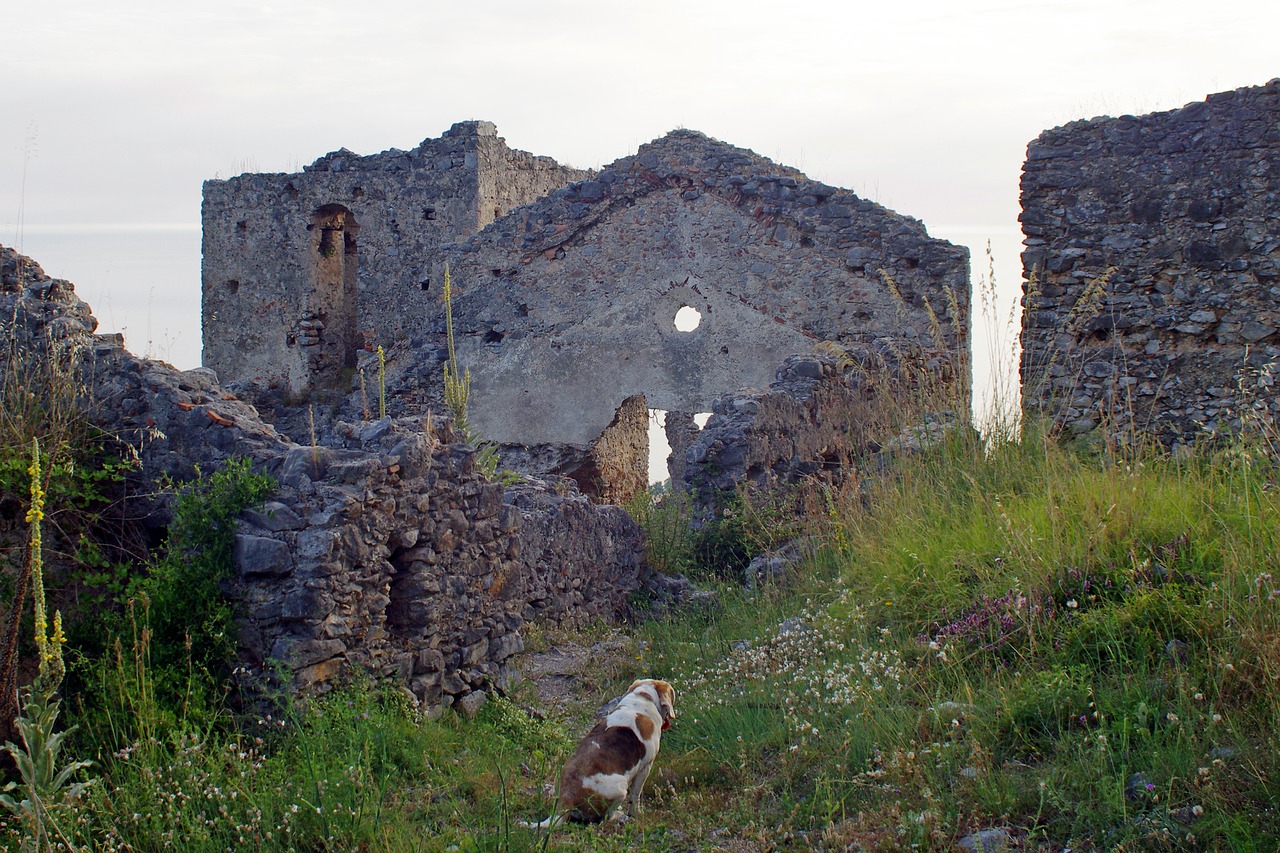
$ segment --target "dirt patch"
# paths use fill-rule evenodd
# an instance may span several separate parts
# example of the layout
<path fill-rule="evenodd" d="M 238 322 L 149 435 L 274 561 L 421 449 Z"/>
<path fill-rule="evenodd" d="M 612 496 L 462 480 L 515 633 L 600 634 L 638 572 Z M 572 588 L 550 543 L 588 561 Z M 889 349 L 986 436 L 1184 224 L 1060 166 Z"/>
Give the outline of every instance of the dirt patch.
<path fill-rule="evenodd" d="M 591 719 L 621 693 L 638 670 L 638 661 L 643 653 L 643 642 L 615 629 L 610 629 L 602 639 L 598 632 L 589 637 L 584 634 L 548 637 L 540 650 L 528 651 L 521 655 L 517 663 L 523 677 L 522 699 L 548 716 L 570 724 Z"/>

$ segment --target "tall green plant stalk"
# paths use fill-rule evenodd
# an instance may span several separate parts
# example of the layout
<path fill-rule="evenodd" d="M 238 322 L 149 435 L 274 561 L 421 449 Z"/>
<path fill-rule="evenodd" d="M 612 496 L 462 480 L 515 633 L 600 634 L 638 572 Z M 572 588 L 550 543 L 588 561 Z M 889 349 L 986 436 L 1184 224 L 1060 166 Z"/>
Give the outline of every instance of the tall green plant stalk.
<path fill-rule="evenodd" d="M 470 439 L 467 417 L 471 380 L 469 369 L 460 371 L 456 354 L 454 328 L 452 316 L 452 285 L 449 267 L 446 263 L 444 272 L 443 299 L 445 310 L 448 359 L 444 367 L 444 399 L 453 416 L 459 430 Z"/>
<path fill-rule="evenodd" d="M 385 376 L 386 358 L 384 349 L 380 344 L 377 351 L 378 357 L 379 402 L 379 418 L 386 418 L 386 385 Z"/>
<path fill-rule="evenodd" d="M 444 368 L 444 401 L 453 416 L 455 428 L 475 450 L 476 465 L 487 478 L 493 478 L 497 472 L 499 457 L 497 445 L 492 442 L 484 440 L 473 431 L 468 421 L 468 410 L 471 382 L 469 369 L 460 369 L 457 361 L 452 313 L 452 299 L 453 293 L 450 270 L 446 262 L 444 273 L 443 299 L 445 310 L 448 358 Z"/>
<path fill-rule="evenodd" d="M 60 710 L 60 701 L 57 696 L 65 671 L 61 648 L 64 641 L 60 611 L 54 614 L 52 634 L 49 629 L 43 580 L 42 529 L 46 496 L 42 481 L 42 468 L 39 440 L 32 438 L 32 462 L 29 468 L 31 502 L 25 519 L 29 525 L 27 562 L 30 568 L 34 616 L 34 635 L 38 656 L 38 674 L 25 695 L 21 714 L 14 721 L 24 745 L 5 742 L 4 748 L 14 760 L 22 783 L 10 782 L 0 796 L 0 805 L 20 820 L 27 834 L 23 846 L 37 851 L 54 849 L 54 836 L 69 849 L 74 849 L 58 825 L 56 817 L 66 812 L 66 799 L 80 796 L 88 783 L 72 782 L 73 777 L 92 763 L 87 761 L 72 761 L 61 767 L 60 754 L 64 739 L 73 729 L 59 733 L 54 732 Z M 13 792 L 19 792 L 21 799 L 14 798 Z"/>

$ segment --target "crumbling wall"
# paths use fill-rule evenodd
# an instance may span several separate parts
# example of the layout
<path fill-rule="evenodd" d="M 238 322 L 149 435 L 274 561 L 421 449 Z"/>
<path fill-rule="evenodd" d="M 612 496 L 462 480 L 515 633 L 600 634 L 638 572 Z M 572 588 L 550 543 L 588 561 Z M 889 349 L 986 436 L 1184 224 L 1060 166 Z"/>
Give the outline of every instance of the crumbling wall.
<path fill-rule="evenodd" d="M 1021 184 L 1025 276 L 1022 374 L 1024 407 L 1030 412 L 1048 413 L 1075 435 L 1099 428 L 1121 441 L 1149 433 L 1170 446 L 1204 434 L 1238 430 L 1243 412 L 1274 418 L 1279 405 L 1268 377 L 1280 358 L 1280 132 L 1280 79 L 1262 86 L 1221 93 L 1172 112 L 1075 122 L 1044 133 L 1030 144 Z"/>
<path fill-rule="evenodd" d="M 440 139 L 428 139 L 411 151 L 393 149 L 363 158 L 345 149 L 326 155 L 295 174 L 248 174 L 204 183 L 202 214 L 203 239 L 202 302 L 204 365 L 247 387 L 273 387 L 296 393 L 319 387 L 346 387 L 357 350 L 424 335 L 436 321 L 440 289 L 436 258 L 440 246 L 475 233 L 499 211 L 532 201 L 564 183 L 590 175 L 507 147 L 491 122 L 471 121 L 454 124 Z"/>
<path fill-rule="evenodd" d="M 673 466 L 673 483 L 693 496 L 702 516 L 715 509 L 717 502 L 743 488 L 776 498 L 799 483 L 821 481 L 834 485 L 858 474 L 858 459 L 869 451 L 865 427 L 877 391 L 853 374 L 845 375 L 831 358 L 816 356 L 794 356 L 783 362 L 768 390 L 747 391 L 726 395 L 715 402 L 707 425 L 688 442 L 679 467 Z"/>
<path fill-rule="evenodd" d="M 644 396 L 636 395 L 623 401 L 614 418 L 588 450 L 582 464 L 573 464 L 561 472 L 575 481 L 582 492 L 603 503 L 623 505 L 648 489 L 649 442 L 648 425 L 649 414 Z"/>
<path fill-rule="evenodd" d="M 476 470 L 471 448 L 452 439 L 447 425 L 437 420 L 424 432 L 422 418 L 337 424 L 326 445 L 300 446 L 280 436 L 252 407 L 226 391 L 207 368 L 183 372 L 127 353 L 118 335 L 95 336 L 96 320 L 69 283 L 48 278 L 35 263 L 0 246 L 0 313 L 17 318 L 23 335 L 71 341 L 93 405 L 88 413 L 105 430 L 131 445 L 141 461 L 139 494 L 153 494 L 160 474 L 188 480 L 197 465 L 207 472 L 232 456 L 248 456 L 256 469 L 274 476 L 280 485 L 268 506 L 245 512 L 235 547 L 236 574 L 228 588 L 240 625 L 240 654 L 254 678 L 273 660 L 282 663 L 298 689 L 322 690 L 344 671 L 355 668 L 398 679 L 429 705 L 474 704 L 476 690 L 511 678 L 510 657 L 522 648 L 521 628 L 529 618 L 574 624 L 617 616 L 638 584 L 644 546 L 639 528 L 621 509 L 593 504 L 565 480 L 526 483 L 509 494 Z M 167 522 L 165 502 L 139 498 L 131 509 L 159 526 Z"/>
<path fill-rule="evenodd" d="M 622 509 L 595 505 L 566 482 L 526 483 L 507 497 L 501 484 L 488 481 L 475 469 L 472 450 L 461 444 L 443 444 L 405 422 L 347 426 L 353 449 L 293 447 L 275 468 L 282 487 L 275 503 L 247 514 L 236 545 L 236 599 L 244 604 L 241 645 L 248 662 L 286 661 L 300 689 L 326 683 L 351 665 L 405 682 L 427 705 L 449 705 L 493 684 L 506 685 L 516 677 L 509 658 L 523 649 L 522 626 L 532 618 L 570 624 L 617 618 L 637 585 L 644 549 L 639 529 Z"/>
<path fill-rule="evenodd" d="M 454 310 L 458 355 L 474 379 L 470 420 L 480 433 L 507 446 L 504 462 L 516 468 L 558 446 L 557 470 L 571 470 L 611 422 L 623 400 L 642 394 L 652 408 L 680 412 L 705 412 L 723 394 L 771 383 L 777 363 L 824 340 L 851 348 L 889 342 L 901 350 L 961 352 L 959 372 L 949 378 L 968 393 L 968 273 L 967 250 L 929 237 L 922 224 L 751 153 L 691 131 L 676 131 L 605 168 L 597 176 L 554 191 L 546 198 L 508 214 L 468 241 L 444 249 L 458 293 Z M 389 385 L 397 412 L 438 407 L 441 345 L 428 339 L 395 368 Z M 701 321 L 691 331 L 676 328 L 675 315 L 685 306 L 697 310 Z"/>

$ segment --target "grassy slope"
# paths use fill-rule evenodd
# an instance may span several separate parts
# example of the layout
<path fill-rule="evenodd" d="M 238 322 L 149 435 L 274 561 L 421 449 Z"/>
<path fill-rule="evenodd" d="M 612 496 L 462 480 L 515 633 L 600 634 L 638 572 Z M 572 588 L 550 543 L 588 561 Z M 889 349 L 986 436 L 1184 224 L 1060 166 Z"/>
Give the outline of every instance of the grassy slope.
<path fill-rule="evenodd" d="M 599 849 L 948 849 L 968 831 L 1000 827 L 1025 849 L 1276 849 L 1280 842 L 1276 799 L 1280 600 L 1280 503 L 1275 470 L 1243 446 L 1190 458 L 1127 463 L 1080 456 L 1035 438 L 990 451 L 963 439 L 906 461 L 856 494 L 833 497 L 812 524 L 824 546 L 789 585 L 750 591 L 726 585 L 717 612 L 684 614 L 637 628 L 640 653 L 597 673 L 602 699 L 644 673 L 669 678 L 678 686 L 680 718 L 665 739 L 641 820 L 624 826 L 561 829 L 551 839 L 513 823 L 546 815 L 557 768 L 586 719 L 535 720 L 507 701 L 491 703 L 477 721 L 417 719 L 395 694 L 357 688 L 302 710 L 241 722 L 240 735 L 178 724 L 146 727 L 145 688 L 119 702 L 132 743 L 96 755 L 103 781 L 76 813 L 81 839 L 100 849 L 328 849 L 410 850 Z M 143 684 L 147 675 L 125 659 L 120 683 Z"/>
<path fill-rule="evenodd" d="M 733 800 L 742 807 L 729 825 L 759 823 L 810 834 L 806 841 L 889 849 L 906 845 L 945 850 L 968 831 L 1001 826 L 1026 847 L 1273 850 L 1280 846 L 1275 757 L 1280 649 L 1277 645 L 1280 509 L 1274 470 L 1242 447 L 1203 457 L 1129 464 L 1079 457 L 1040 440 L 991 450 L 958 442 L 906 464 L 862 496 L 838 504 L 823 526 L 828 544 L 792 600 L 740 601 L 713 622 L 650 630 L 660 673 L 686 685 L 685 723 L 666 744 L 667 775 L 683 776 L 686 802 Z M 780 636 L 777 625 L 804 606 L 803 629 Z"/>

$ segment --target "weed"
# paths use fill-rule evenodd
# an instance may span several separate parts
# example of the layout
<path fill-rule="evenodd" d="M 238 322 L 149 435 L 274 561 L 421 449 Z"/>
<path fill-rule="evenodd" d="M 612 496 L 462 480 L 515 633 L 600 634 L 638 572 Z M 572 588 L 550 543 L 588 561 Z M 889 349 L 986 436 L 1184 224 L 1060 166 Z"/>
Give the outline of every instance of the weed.
<path fill-rule="evenodd" d="M 444 366 L 444 402 L 453 415 L 453 426 L 463 438 L 475 451 L 475 464 L 487 479 L 493 479 L 497 472 L 500 459 L 497 445 L 480 437 L 471 426 L 468 419 L 468 409 L 471 385 L 469 369 L 460 369 L 456 354 L 452 310 L 453 288 L 449 267 L 446 263 L 444 274 L 444 283 L 441 297 L 445 307 L 448 359 Z"/>

